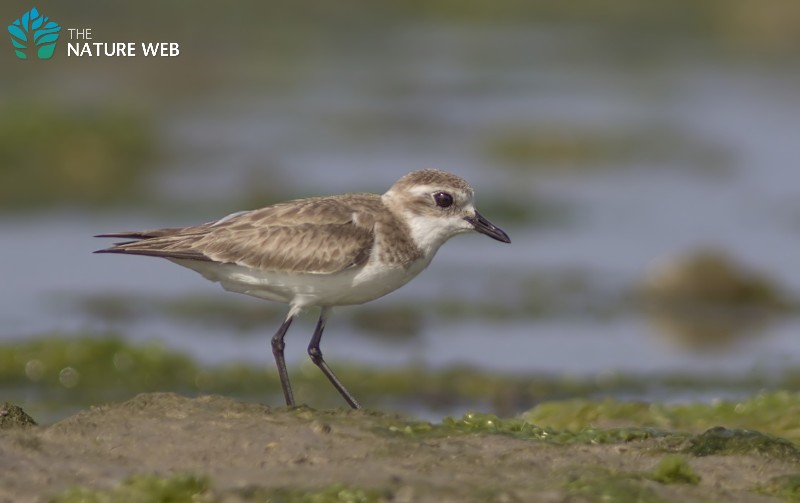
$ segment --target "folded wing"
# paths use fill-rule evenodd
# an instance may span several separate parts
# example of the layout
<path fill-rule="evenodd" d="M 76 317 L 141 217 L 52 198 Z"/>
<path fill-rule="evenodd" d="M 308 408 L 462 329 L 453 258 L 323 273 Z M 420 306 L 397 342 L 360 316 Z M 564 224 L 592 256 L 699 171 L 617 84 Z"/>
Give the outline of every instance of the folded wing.
<path fill-rule="evenodd" d="M 236 264 L 271 271 L 317 273 L 333 273 L 363 264 L 368 260 L 374 240 L 374 218 L 368 208 L 375 205 L 377 196 L 364 194 L 345 199 L 318 198 L 293 201 L 253 211 L 234 214 L 217 221 L 191 227 L 105 234 L 97 237 L 114 237 L 132 240 L 118 243 L 109 248 L 98 250 L 98 253 L 121 253 Z"/>

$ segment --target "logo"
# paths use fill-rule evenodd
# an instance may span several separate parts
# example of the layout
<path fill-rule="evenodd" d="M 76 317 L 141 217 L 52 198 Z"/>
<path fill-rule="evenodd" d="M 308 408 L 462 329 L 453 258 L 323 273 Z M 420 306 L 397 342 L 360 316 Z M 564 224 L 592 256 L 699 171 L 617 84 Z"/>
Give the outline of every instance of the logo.
<path fill-rule="evenodd" d="M 40 14 L 38 10 L 34 7 L 12 23 L 8 28 L 15 51 L 16 56 L 20 59 L 29 59 L 28 48 L 37 48 L 36 54 L 39 59 L 49 59 L 53 56 L 61 27 L 47 17 Z"/>

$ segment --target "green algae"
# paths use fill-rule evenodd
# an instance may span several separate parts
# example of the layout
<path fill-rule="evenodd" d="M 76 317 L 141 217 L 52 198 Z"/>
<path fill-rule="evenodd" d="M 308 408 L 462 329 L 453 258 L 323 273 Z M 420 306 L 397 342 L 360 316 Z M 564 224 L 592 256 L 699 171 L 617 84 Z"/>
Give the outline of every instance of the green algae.
<path fill-rule="evenodd" d="M 280 393 L 280 386 L 275 373 L 245 365 L 229 364 L 210 369 L 202 366 L 184 354 L 171 350 L 156 342 L 132 345 L 113 334 L 102 336 L 52 334 L 39 339 L 15 341 L 0 345 L 0 388 L 7 396 L 47 422 L 54 420 L 87 405 L 126 399 L 140 392 L 172 390 L 191 395 L 202 393 L 217 393 L 248 397 L 261 394 L 266 397 Z"/>
<path fill-rule="evenodd" d="M 378 335 L 383 339 L 405 339 L 417 336 L 421 333 L 424 325 L 423 311 L 407 304 L 391 307 L 376 307 L 371 309 L 352 311 L 350 320 L 354 327 L 365 333 L 372 333 Z"/>
<path fill-rule="evenodd" d="M 717 401 L 710 404 L 699 403 L 670 405 L 657 403 L 629 402 L 610 399 L 595 402 L 580 399 L 543 403 L 523 414 L 524 419 L 534 424 L 559 428 L 578 429 L 593 426 L 630 425 L 698 432 L 722 425 L 729 428 L 757 430 L 768 434 L 777 435 L 795 441 L 800 441 L 800 393 L 785 391 L 767 392 L 739 401 Z"/>
<path fill-rule="evenodd" d="M 785 475 L 774 477 L 764 484 L 759 485 L 756 489 L 756 491 L 764 494 L 778 497 L 788 502 L 800 502 L 800 474 L 794 474 L 790 475 Z"/>
<path fill-rule="evenodd" d="M 400 425 L 390 425 L 389 431 L 408 435 L 443 436 L 470 434 L 497 434 L 532 440 L 564 445 L 571 444 L 616 444 L 654 440 L 654 449 L 664 452 L 672 452 L 699 457 L 713 455 L 751 455 L 793 462 L 800 461 L 800 448 L 789 440 L 756 431 L 715 427 L 698 434 L 645 427 L 596 428 L 590 426 L 575 430 L 539 426 L 522 418 L 503 419 L 491 414 L 469 412 L 459 419 L 447 417 L 439 424 L 420 422 L 410 422 Z M 664 459 L 649 477 L 663 483 L 679 482 L 694 483 L 695 476 L 683 457 L 677 454 Z"/>
<path fill-rule="evenodd" d="M 772 436 L 757 431 L 737 429 L 729 429 L 721 427 L 714 427 L 692 438 L 682 451 L 695 456 L 724 455 L 746 455 L 750 454 L 796 462 L 800 461 L 800 447 L 785 439 Z"/>
<path fill-rule="evenodd" d="M 112 334 L 105 338 L 89 336 L 76 337 L 53 334 L 48 337 L 7 344 L 0 348 L 0 380 L 7 386 L 35 385 L 41 389 L 54 389 L 62 392 L 80 394 L 84 392 L 99 391 L 116 388 L 151 390 L 164 386 L 176 386 L 191 381 L 199 369 L 190 358 L 168 350 L 159 344 L 153 343 L 135 346 L 126 343 Z"/>
<path fill-rule="evenodd" d="M 676 484 L 674 483 L 695 485 L 700 482 L 701 478 L 689 464 L 686 458 L 680 455 L 668 455 L 663 458 L 648 476 L 650 479 L 663 484 Z"/>
<path fill-rule="evenodd" d="M 625 473 L 599 468 L 582 470 L 578 473 L 573 474 L 564 482 L 563 487 L 569 495 L 582 501 L 597 502 L 634 503 L 667 503 L 654 489 L 643 484 L 641 475 L 634 473 Z"/>
<path fill-rule="evenodd" d="M 261 495 L 265 498 L 259 500 L 271 503 L 375 503 L 393 500 L 391 492 L 378 490 L 348 487 L 341 484 L 336 484 L 329 487 L 313 491 L 306 491 L 294 489 L 281 489 L 266 491 Z"/>
<path fill-rule="evenodd" d="M 541 427 L 519 418 L 504 419 L 492 414 L 469 412 L 460 418 L 446 417 L 439 423 L 404 421 L 399 423 L 395 422 L 388 426 L 388 431 L 392 433 L 424 437 L 447 437 L 455 435 L 503 435 L 526 440 L 539 441 L 561 445 L 582 444 L 591 445 L 618 444 L 650 440 L 658 440 L 664 448 L 670 445 L 678 445 L 684 443 L 691 435 L 679 432 L 671 432 L 650 428 L 612 428 L 608 429 L 592 428 L 585 428 L 578 431 L 562 430 L 546 427 Z"/>
<path fill-rule="evenodd" d="M 290 488 L 269 489 L 261 487 L 249 487 L 233 489 L 221 492 L 214 491 L 210 479 L 206 477 L 184 474 L 165 477 L 154 475 L 137 475 L 126 478 L 112 489 L 94 489 L 78 487 L 69 489 L 51 499 L 51 503 L 109 503 L 123 501 L 127 503 L 169 502 L 178 503 L 201 503 L 232 499 L 237 501 L 279 503 L 375 503 L 392 500 L 392 494 L 388 491 L 350 487 L 340 484 L 335 484 L 318 490 L 306 490 Z"/>
<path fill-rule="evenodd" d="M 607 429 L 585 428 L 576 432 L 545 427 L 541 427 L 519 418 L 502 419 L 492 414 L 469 412 L 459 419 L 449 417 L 445 418 L 439 427 L 438 433 L 450 434 L 455 433 L 494 433 L 535 440 L 539 440 L 562 444 L 578 443 L 583 444 L 606 444 L 621 443 L 670 436 L 675 434 L 650 428 L 615 428 Z"/>
<path fill-rule="evenodd" d="M 37 208 L 61 204 L 88 206 L 116 204 L 144 197 L 146 177 L 153 172 L 156 147 L 156 136 L 147 116 L 128 108 L 68 107 L 52 103 L 46 104 L 21 101 L 0 106 L 0 183 L 0 210 Z"/>
<path fill-rule="evenodd" d="M 206 477 L 200 477 L 192 475 L 181 474 L 169 477 L 162 477 L 155 475 L 134 475 L 123 480 L 117 487 L 108 490 L 81 488 L 72 488 L 51 499 L 51 503 L 108 503 L 124 501 L 130 503 L 167 502 L 182 503 L 209 502 L 214 501 L 210 496 L 210 480 Z"/>
<path fill-rule="evenodd" d="M 753 307 L 782 311 L 790 309 L 792 303 L 789 299 L 789 295 L 774 278 L 740 263 L 723 250 L 710 247 L 704 247 L 666 258 L 661 265 L 653 268 L 641 286 L 641 294 L 649 303 L 657 305 L 662 309 L 689 309 L 698 310 L 698 306 L 715 306 L 730 309 Z"/>
<path fill-rule="evenodd" d="M 660 162 L 674 168 L 674 161 L 685 162 L 708 173 L 722 173 L 728 164 L 729 153 L 713 143 L 702 144 L 695 138 L 686 136 L 678 131 L 663 128 L 641 127 L 634 129 L 621 128 L 617 131 L 609 131 L 608 127 L 596 130 L 588 130 L 582 126 L 565 124 L 535 125 L 520 124 L 499 128 L 498 132 L 487 136 L 484 152 L 488 159 L 525 171 L 552 172 L 595 172 L 599 169 L 623 169 L 643 160 L 656 165 Z"/>

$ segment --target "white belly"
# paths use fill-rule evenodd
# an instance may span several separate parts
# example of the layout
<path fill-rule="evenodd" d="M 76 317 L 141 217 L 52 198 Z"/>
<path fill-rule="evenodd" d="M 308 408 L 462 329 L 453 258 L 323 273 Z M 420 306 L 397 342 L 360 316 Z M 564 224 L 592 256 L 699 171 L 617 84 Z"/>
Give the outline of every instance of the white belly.
<path fill-rule="evenodd" d="M 245 294 L 277 302 L 286 303 L 299 308 L 315 306 L 331 306 L 361 304 L 383 296 L 404 285 L 423 270 L 431 260 L 421 260 L 406 268 L 400 266 L 386 267 L 369 263 L 361 268 L 356 268 L 333 274 L 286 273 L 263 271 L 239 265 L 176 259 L 170 259 L 175 263 L 199 272 L 207 279 L 220 283 L 226 290 Z"/>

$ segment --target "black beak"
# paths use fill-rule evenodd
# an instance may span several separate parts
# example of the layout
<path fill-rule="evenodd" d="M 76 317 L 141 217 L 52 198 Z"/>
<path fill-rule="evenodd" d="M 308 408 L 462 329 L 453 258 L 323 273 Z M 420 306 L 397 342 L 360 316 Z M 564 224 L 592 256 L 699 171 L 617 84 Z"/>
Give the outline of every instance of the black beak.
<path fill-rule="evenodd" d="M 506 243 L 510 243 L 511 241 L 508 235 L 501 229 L 497 227 L 485 218 L 479 213 L 476 210 L 474 216 L 470 217 L 465 217 L 465 220 L 472 224 L 475 230 L 496 240 Z"/>

